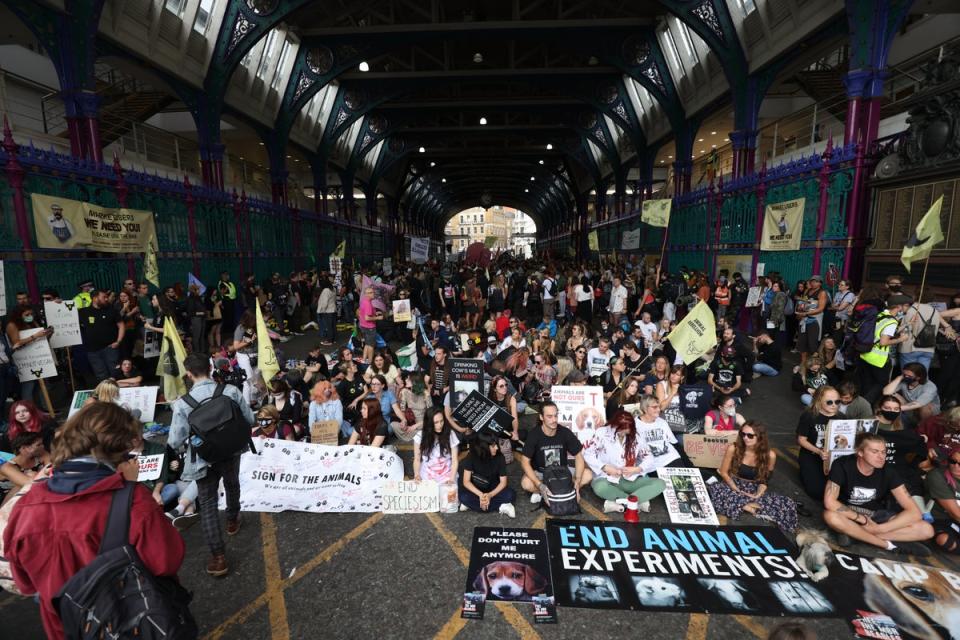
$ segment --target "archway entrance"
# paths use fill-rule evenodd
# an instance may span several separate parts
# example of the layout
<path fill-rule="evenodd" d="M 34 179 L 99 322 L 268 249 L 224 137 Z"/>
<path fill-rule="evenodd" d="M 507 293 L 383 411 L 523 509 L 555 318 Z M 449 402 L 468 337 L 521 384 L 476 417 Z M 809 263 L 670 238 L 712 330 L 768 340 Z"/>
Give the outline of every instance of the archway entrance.
<path fill-rule="evenodd" d="M 472 243 L 483 242 L 494 253 L 510 251 L 517 257 L 528 258 L 532 256 L 537 232 L 536 223 L 530 216 L 518 209 L 511 207 L 497 205 L 486 208 L 479 206 L 465 209 L 453 215 L 447 223 L 444 229 L 447 254 L 460 257 Z"/>

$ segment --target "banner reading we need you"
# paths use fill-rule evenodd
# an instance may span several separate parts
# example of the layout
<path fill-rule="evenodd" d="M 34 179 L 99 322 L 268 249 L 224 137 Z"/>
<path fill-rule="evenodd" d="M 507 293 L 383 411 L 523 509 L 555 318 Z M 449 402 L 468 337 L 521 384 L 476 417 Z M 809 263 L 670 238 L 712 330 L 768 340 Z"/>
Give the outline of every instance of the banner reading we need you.
<path fill-rule="evenodd" d="M 155 236 L 154 217 L 152 211 L 102 207 L 91 203 L 34 193 L 31 197 L 31 201 L 37 245 L 41 248 L 56 249 L 76 249 L 115 253 L 145 253 L 150 239 Z"/>

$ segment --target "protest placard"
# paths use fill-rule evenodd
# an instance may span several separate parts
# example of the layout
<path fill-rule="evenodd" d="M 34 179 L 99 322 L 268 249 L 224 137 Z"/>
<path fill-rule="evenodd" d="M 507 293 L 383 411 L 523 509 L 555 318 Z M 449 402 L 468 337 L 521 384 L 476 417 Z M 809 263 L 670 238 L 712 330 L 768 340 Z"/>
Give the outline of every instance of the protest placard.
<path fill-rule="evenodd" d="M 720 468 L 727 446 L 736 441 L 738 434 L 737 430 L 720 435 L 686 434 L 683 438 L 683 448 L 688 457 L 698 468 Z"/>
<path fill-rule="evenodd" d="M 398 455 L 388 450 L 364 446 L 334 447 L 292 441 L 255 438 L 256 454 L 247 451 L 240 457 L 240 481 L 241 511 L 278 512 L 288 510 L 312 512 L 376 512 L 382 509 L 382 494 L 384 482 L 403 480 L 403 464 Z M 225 509 L 225 494 L 220 490 L 220 508 Z"/>
<path fill-rule="evenodd" d="M 875 433 L 877 429 L 877 421 L 873 419 L 860 420 L 852 419 L 837 419 L 828 421 L 826 428 L 824 444 L 829 457 L 824 462 L 825 473 L 828 473 L 831 466 L 836 459 L 854 452 L 856 436 L 861 433 L 866 432 Z"/>
<path fill-rule="evenodd" d="M 51 348 L 55 349 L 82 344 L 82 339 L 76 303 L 71 299 L 60 303 L 52 301 L 44 301 L 44 309 L 47 327 L 55 329 L 53 333 L 48 339 Z"/>
<path fill-rule="evenodd" d="M 627 609 L 684 613 L 700 612 L 763 616 L 837 616 L 836 609 L 824 593 L 812 582 L 793 558 L 793 546 L 776 527 L 738 526 L 708 527 L 646 523 L 634 524 L 548 519 L 546 527 L 557 603 L 562 606 L 607 609 Z"/>
<path fill-rule="evenodd" d="M 392 264 L 392 258 L 388 257 L 384 257 L 382 261 L 382 270 L 384 275 L 388 276 L 392 275 L 393 271 Z"/>
<path fill-rule="evenodd" d="M 310 443 L 315 444 L 334 446 L 338 446 L 338 436 L 341 424 L 335 420 L 322 420 L 310 424 Z"/>
<path fill-rule="evenodd" d="M 140 455 L 138 459 L 139 467 L 139 471 L 137 481 L 140 482 L 158 480 L 162 472 L 164 453 L 152 455 Z"/>
<path fill-rule="evenodd" d="M 571 429 L 581 442 L 586 441 L 594 432 L 598 428 L 606 423 L 605 407 L 602 387 L 596 386 L 568 386 L 558 385 L 551 388 L 551 399 L 558 407 L 558 421 L 561 425 Z"/>
<path fill-rule="evenodd" d="M 678 524 L 719 525 L 714 509 L 699 468 L 667 467 L 656 470 L 658 477 L 665 481 L 666 486 L 663 494 L 671 521 Z"/>
<path fill-rule="evenodd" d="M 452 415 L 459 425 L 469 428 L 478 433 L 484 430 L 500 437 L 509 437 L 513 429 L 513 417 L 505 410 L 488 398 L 474 390 L 454 409 Z"/>
<path fill-rule="evenodd" d="M 551 579 L 550 564 L 546 533 L 540 529 L 528 529 L 508 527 L 475 527 L 471 549 L 461 618 L 482 619 L 486 601 L 498 601 L 539 603 L 541 607 L 546 607 L 553 619 L 544 621 L 556 622 L 553 583 Z"/>
<path fill-rule="evenodd" d="M 382 493 L 382 512 L 389 514 L 434 513 L 440 511 L 439 491 L 437 482 L 428 480 L 421 481 L 407 480 L 385 482 Z"/>
<path fill-rule="evenodd" d="M 161 353 L 162 334 L 150 330 L 145 327 L 144 330 L 143 345 L 144 359 L 158 358 Z"/>
<path fill-rule="evenodd" d="M 417 264 L 423 264 L 428 261 L 430 242 L 428 237 L 411 237 L 410 246 L 410 253 L 411 261 Z"/>
<path fill-rule="evenodd" d="M 451 406 L 457 406 L 474 391 L 486 396 L 484 374 L 484 364 L 482 360 L 463 358 L 450 358 L 450 377 Z"/>
<path fill-rule="evenodd" d="M 13 360 L 17 370 L 17 376 L 21 382 L 25 382 L 53 377 L 57 375 L 56 363 L 47 338 L 41 338 L 29 343 L 13 352 Z M 41 328 L 21 330 L 19 334 L 22 341 L 45 330 Z"/>
<path fill-rule="evenodd" d="M 640 244 L 640 227 L 632 230 L 624 231 L 621 240 L 621 250 L 625 251 L 638 249 Z"/>
<path fill-rule="evenodd" d="M 392 305 L 393 319 L 395 323 L 404 322 L 409 322 L 412 318 L 411 308 L 409 299 L 402 299 L 398 300 L 393 300 Z"/>
<path fill-rule="evenodd" d="M 158 386 L 148 386 L 146 387 L 120 387 L 119 392 L 118 404 L 130 411 L 140 411 L 139 418 L 142 423 L 149 423 L 155 419 L 156 401 L 159 390 Z M 93 394 L 93 390 L 76 390 L 73 395 L 69 409 L 68 417 L 72 417 L 86 402 Z"/>
<path fill-rule="evenodd" d="M 749 287 L 747 298 L 745 304 L 746 307 L 755 307 L 760 306 L 761 302 L 761 287 L 757 286 Z"/>

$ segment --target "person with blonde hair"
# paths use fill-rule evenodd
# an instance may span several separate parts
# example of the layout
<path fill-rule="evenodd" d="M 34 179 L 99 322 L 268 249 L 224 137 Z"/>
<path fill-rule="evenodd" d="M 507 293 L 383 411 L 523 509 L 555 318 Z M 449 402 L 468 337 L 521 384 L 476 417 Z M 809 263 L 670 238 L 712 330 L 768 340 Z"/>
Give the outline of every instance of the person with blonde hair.
<path fill-rule="evenodd" d="M 106 378 L 99 383 L 95 388 L 92 395 L 88 398 L 87 403 L 98 402 L 119 403 L 119 386 L 116 380 L 112 378 Z"/>
<path fill-rule="evenodd" d="M 256 415 L 255 422 L 255 426 L 251 432 L 251 436 L 266 439 L 281 439 L 291 441 L 296 439 L 292 425 L 289 422 L 280 420 L 280 411 L 273 405 L 266 405 L 260 409 Z"/>

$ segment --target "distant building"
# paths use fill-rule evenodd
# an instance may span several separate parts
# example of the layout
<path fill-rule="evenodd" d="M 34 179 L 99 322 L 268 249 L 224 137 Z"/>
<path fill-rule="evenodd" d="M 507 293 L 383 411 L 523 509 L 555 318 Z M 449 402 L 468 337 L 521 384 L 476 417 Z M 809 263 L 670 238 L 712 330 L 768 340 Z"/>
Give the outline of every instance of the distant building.
<path fill-rule="evenodd" d="M 497 206 L 487 209 L 476 207 L 465 210 L 452 217 L 445 227 L 445 233 L 453 253 L 463 252 L 470 244 L 478 242 L 485 243 L 488 238 L 494 238 L 490 247 L 492 251 L 505 251 L 512 248 L 512 232 L 515 214 L 524 215 L 514 209 Z"/>

